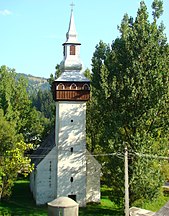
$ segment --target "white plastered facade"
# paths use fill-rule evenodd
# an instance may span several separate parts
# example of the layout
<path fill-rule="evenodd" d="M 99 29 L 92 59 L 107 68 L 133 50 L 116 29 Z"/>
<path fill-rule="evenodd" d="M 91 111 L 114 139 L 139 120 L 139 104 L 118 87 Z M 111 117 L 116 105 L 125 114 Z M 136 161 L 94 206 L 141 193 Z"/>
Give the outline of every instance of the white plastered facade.
<path fill-rule="evenodd" d="M 32 192 L 37 205 L 41 205 L 46 203 L 52 200 L 56 197 L 56 168 L 57 164 L 56 157 L 56 147 L 54 147 L 46 156 L 37 166 L 31 174 L 30 177 L 30 188 Z"/>
<path fill-rule="evenodd" d="M 80 206 L 85 206 L 86 202 L 86 133 L 85 129 L 86 123 L 86 102 L 67 101 L 61 102 L 61 101 L 56 103 L 56 133 L 55 140 L 57 148 L 57 155 L 58 159 L 57 170 L 57 197 L 61 196 L 65 196 L 76 195 L 76 200 Z"/>

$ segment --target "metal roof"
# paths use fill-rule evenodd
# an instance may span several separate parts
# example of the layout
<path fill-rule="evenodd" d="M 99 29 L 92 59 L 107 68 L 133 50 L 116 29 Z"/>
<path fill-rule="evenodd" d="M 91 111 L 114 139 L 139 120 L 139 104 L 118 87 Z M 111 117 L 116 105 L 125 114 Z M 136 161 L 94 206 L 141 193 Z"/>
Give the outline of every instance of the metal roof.
<path fill-rule="evenodd" d="M 82 72 L 78 71 L 66 71 L 62 72 L 61 76 L 56 79 L 55 81 L 63 82 L 65 81 L 70 82 L 68 81 L 73 82 L 90 82 L 84 75 Z"/>
<path fill-rule="evenodd" d="M 64 43 L 72 43 L 70 44 L 75 43 L 79 43 L 77 37 L 76 29 L 74 19 L 73 11 L 72 9 L 71 13 L 69 25 L 68 31 L 66 35 L 66 42 Z"/>

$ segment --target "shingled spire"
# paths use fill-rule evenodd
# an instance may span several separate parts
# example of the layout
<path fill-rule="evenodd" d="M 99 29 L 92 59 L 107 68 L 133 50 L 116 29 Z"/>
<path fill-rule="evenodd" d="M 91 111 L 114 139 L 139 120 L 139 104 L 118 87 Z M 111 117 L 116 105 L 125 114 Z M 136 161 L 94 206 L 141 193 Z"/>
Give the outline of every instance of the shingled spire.
<path fill-rule="evenodd" d="M 75 24 L 74 19 L 73 10 L 72 8 L 71 13 L 69 25 L 68 31 L 66 34 L 66 41 L 67 42 L 63 43 L 63 60 L 60 65 L 60 68 L 62 72 L 82 71 L 82 64 L 80 58 L 80 45 L 81 45 L 78 41 L 77 36 Z"/>
<path fill-rule="evenodd" d="M 80 44 L 79 43 L 77 39 L 77 36 L 75 24 L 74 19 L 73 9 L 72 8 L 71 13 L 69 25 L 68 31 L 66 35 L 66 39 L 67 39 L 65 43 L 76 43 Z"/>

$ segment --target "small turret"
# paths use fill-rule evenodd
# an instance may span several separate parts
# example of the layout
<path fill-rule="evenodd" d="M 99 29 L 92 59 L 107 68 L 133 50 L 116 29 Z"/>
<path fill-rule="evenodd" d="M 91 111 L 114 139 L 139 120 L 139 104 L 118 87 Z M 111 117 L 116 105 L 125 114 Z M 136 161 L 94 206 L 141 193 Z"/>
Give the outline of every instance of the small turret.
<path fill-rule="evenodd" d="M 77 36 L 74 19 L 73 10 L 71 10 L 71 14 L 70 19 L 68 31 L 66 35 L 66 41 L 67 42 L 63 43 L 63 60 L 60 65 L 60 68 L 62 72 L 67 71 L 81 71 L 82 69 L 82 64 L 80 58 L 80 45 L 81 45 L 78 41 Z"/>

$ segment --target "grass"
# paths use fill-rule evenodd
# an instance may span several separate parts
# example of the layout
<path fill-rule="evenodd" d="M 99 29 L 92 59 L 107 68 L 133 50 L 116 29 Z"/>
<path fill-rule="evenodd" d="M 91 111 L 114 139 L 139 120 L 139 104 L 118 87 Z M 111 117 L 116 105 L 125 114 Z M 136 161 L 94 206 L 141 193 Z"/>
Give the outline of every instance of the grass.
<path fill-rule="evenodd" d="M 155 212 L 161 209 L 161 207 L 163 207 L 169 200 L 169 194 L 165 194 L 167 195 L 162 195 L 160 196 L 156 199 L 152 201 L 148 201 L 141 205 L 141 208 L 153 211 L 154 212 Z"/>
<path fill-rule="evenodd" d="M 16 182 L 13 190 L 13 194 L 10 200 L 4 202 L 0 202 L 0 216 L 21 216 L 19 215 L 26 216 L 47 216 L 47 207 L 46 205 L 42 206 L 36 206 L 31 193 L 30 194 L 29 185 L 29 181 L 24 180 L 20 180 Z M 109 199 L 107 195 L 106 189 L 105 189 L 101 192 L 103 192 L 103 196 L 100 204 L 91 204 L 86 206 L 88 207 L 84 208 L 80 208 L 79 212 L 79 216 L 91 216 L 95 215 L 100 216 L 122 216 L 123 214 L 123 210 L 121 209 L 112 202 Z"/>
<path fill-rule="evenodd" d="M 99 204 L 90 204 L 85 208 L 80 208 L 80 216 L 91 216 L 95 215 L 100 216 L 122 216 L 124 215 L 123 212 L 122 208 L 120 208 L 115 204 L 111 201 L 107 195 L 105 195 L 106 191 L 102 192 L 102 196 L 101 203 Z"/>
<path fill-rule="evenodd" d="M 42 216 L 46 216 L 47 214 L 47 208 L 46 206 L 42 206 L 40 207 L 36 206 L 31 193 L 30 194 L 29 185 L 29 181 L 23 180 L 22 181 L 18 181 L 16 182 L 13 190 L 13 194 L 9 201 L 1 202 L 0 205 L 0 215 L 5 216 L 21 216 L 19 215 L 28 216 L 37 216 L 41 215 Z"/>
<path fill-rule="evenodd" d="M 31 193 L 30 194 L 29 185 L 29 181 L 24 180 L 20 180 L 16 182 L 13 190 L 13 194 L 10 200 L 4 202 L 0 202 L 0 216 L 21 216 L 19 215 L 26 216 L 47 216 L 47 205 L 41 206 L 36 206 Z M 101 204 L 90 204 L 85 208 L 80 208 L 79 212 L 79 216 L 91 216 L 95 215 L 100 216 L 124 216 L 123 209 L 113 203 L 109 198 L 110 192 L 109 188 L 103 186 L 101 191 L 102 195 Z M 169 199 L 169 194 L 168 194 L 164 196 L 163 195 L 156 200 L 152 201 L 148 201 L 140 206 L 139 207 L 149 210 L 154 211 L 154 212 L 159 210 Z"/>

